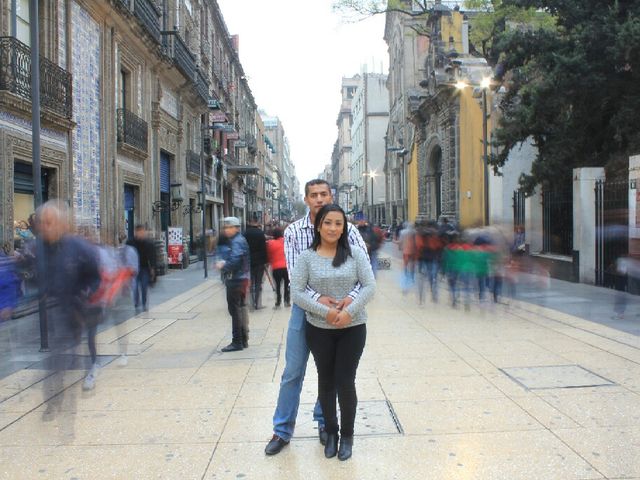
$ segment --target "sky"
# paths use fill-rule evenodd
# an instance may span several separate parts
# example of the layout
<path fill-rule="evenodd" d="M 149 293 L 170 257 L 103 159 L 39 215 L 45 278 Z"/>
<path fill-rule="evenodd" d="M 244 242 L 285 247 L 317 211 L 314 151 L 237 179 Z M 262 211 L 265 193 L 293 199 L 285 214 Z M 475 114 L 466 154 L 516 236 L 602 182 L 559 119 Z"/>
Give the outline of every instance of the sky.
<path fill-rule="evenodd" d="M 344 21 L 341 14 L 332 12 L 332 0 L 217 0 L 230 33 L 239 35 L 239 57 L 259 109 L 265 110 L 268 115 L 279 117 L 284 126 L 297 176 L 301 184 L 319 175 L 330 162 L 332 150 L 338 134 L 336 123 L 341 104 L 341 77 L 349 77 L 361 72 L 366 67 L 368 72 L 388 73 L 388 54 L 384 36 L 384 16 L 380 15 L 355 23 Z"/>

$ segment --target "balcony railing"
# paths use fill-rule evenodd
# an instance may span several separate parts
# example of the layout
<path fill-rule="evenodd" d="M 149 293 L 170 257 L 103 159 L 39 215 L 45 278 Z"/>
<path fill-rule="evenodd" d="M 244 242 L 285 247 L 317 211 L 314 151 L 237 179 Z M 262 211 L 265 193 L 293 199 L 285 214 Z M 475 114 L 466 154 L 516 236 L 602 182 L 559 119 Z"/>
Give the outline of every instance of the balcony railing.
<path fill-rule="evenodd" d="M 196 79 L 195 77 L 196 84 L 196 88 L 201 98 L 207 103 L 210 97 L 209 90 L 209 82 L 198 67 L 196 70 Z"/>
<path fill-rule="evenodd" d="M 201 167 L 200 158 L 200 154 L 191 150 L 187 150 L 186 155 L 187 173 L 192 175 L 199 176 Z"/>
<path fill-rule="evenodd" d="M 30 100 L 31 96 L 31 51 L 29 47 L 14 37 L 0 37 L 0 90 L 5 90 Z M 72 75 L 49 60 L 40 56 L 40 96 L 41 106 L 68 119 L 72 119 Z"/>
<path fill-rule="evenodd" d="M 166 31 L 161 33 L 164 35 L 163 44 L 166 50 L 168 56 L 172 58 L 175 64 L 187 78 L 195 81 L 196 73 L 196 63 L 195 58 L 181 38 L 178 31 Z"/>
<path fill-rule="evenodd" d="M 133 13 L 146 29 L 151 36 L 160 44 L 161 39 L 161 32 L 160 19 L 161 13 L 155 4 L 152 0 L 133 0 Z"/>
<path fill-rule="evenodd" d="M 148 142 L 148 127 L 147 122 L 126 109 L 117 109 L 117 139 L 118 143 L 126 144 L 144 152 L 147 152 Z"/>

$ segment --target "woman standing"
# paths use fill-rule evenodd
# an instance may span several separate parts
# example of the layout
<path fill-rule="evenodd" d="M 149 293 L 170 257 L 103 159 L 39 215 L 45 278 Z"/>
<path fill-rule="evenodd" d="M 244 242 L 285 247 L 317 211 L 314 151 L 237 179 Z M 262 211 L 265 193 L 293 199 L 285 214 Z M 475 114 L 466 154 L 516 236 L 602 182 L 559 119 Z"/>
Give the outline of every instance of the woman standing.
<path fill-rule="evenodd" d="M 284 289 L 284 302 L 286 307 L 290 307 L 290 297 L 289 278 L 286 263 L 283 233 L 282 229 L 276 228 L 273 232 L 273 239 L 267 241 L 267 252 L 268 260 L 270 264 L 276 284 L 276 293 L 277 297 L 274 309 L 280 307 L 282 298 L 282 285 Z"/>
<path fill-rule="evenodd" d="M 357 400 L 355 385 L 356 370 L 365 345 L 367 316 L 364 307 L 373 296 L 375 289 L 375 282 L 372 270 L 365 251 L 349 246 L 347 220 L 344 212 L 338 205 L 330 204 L 323 207 L 317 214 L 314 226 L 314 239 L 311 247 L 300 255 L 292 273 L 291 286 L 293 301 L 307 312 L 306 339 L 314 358 L 318 373 L 318 394 L 325 420 L 325 429 L 328 435 L 324 450 L 325 456 L 330 459 L 337 454 L 340 460 L 351 458 Z M 326 306 L 313 299 L 306 291 L 307 286 L 322 295 L 336 299 L 345 298 L 358 283 L 360 287 L 357 296 L 342 311 Z M 336 410 L 336 392 L 341 410 L 340 446 L 338 450 L 339 427 Z"/>

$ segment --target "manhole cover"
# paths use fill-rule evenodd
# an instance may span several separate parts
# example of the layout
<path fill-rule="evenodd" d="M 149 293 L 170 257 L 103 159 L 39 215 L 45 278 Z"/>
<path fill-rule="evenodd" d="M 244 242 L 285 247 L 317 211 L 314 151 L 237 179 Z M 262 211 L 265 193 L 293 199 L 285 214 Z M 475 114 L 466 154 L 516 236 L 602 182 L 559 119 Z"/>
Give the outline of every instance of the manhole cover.
<path fill-rule="evenodd" d="M 588 370 L 578 365 L 560 365 L 554 366 L 518 367 L 499 369 L 513 380 L 528 389 L 578 388 L 605 386 L 614 385 L 611 381 Z"/>

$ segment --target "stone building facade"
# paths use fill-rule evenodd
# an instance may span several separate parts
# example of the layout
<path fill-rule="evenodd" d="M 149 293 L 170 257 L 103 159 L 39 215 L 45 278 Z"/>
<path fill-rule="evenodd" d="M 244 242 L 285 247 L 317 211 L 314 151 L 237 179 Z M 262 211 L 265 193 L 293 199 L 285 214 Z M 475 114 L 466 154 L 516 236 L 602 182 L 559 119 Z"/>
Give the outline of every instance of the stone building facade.
<path fill-rule="evenodd" d="M 93 233 L 104 242 L 116 244 L 121 236 L 132 235 L 134 224 L 145 224 L 161 239 L 169 226 L 182 227 L 191 248 L 197 248 L 204 216 L 205 229 L 216 228 L 222 216 L 232 214 L 245 218 L 247 187 L 257 182 L 256 105 L 238 57 L 239 39 L 230 36 L 216 0 L 39 0 L 42 126 L 41 137 L 44 199 L 59 198 L 69 202 L 77 226 Z M 11 12 L 11 0 L 0 0 L 0 242 L 9 251 L 33 209 L 33 179 L 31 175 L 31 96 L 27 78 L 30 61 L 29 29 L 36 23 L 29 19 L 28 0 L 17 0 L 18 10 Z M 265 201 L 263 193 L 254 200 Z"/>

